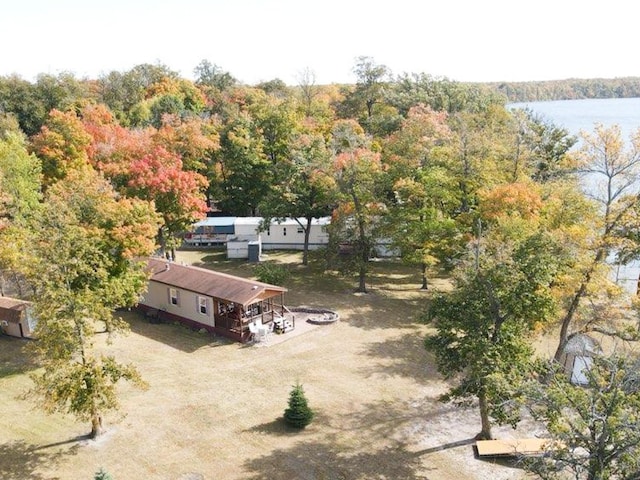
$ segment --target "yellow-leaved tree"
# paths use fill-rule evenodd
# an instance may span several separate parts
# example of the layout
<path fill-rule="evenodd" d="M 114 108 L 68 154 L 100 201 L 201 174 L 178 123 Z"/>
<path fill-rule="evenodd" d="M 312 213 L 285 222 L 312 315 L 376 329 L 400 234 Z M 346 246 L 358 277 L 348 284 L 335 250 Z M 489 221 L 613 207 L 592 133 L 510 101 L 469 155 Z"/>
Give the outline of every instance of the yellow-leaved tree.
<path fill-rule="evenodd" d="M 110 340 L 115 333 L 127 331 L 127 324 L 113 315 L 117 308 L 135 305 L 146 284 L 144 265 L 136 258 L 152 253 L 159 220 L 150 202 L 119 197 L 108 182 L 92 169 L 69 171 L 65 178 L 48 187 L 39 222 L 31 228 L 32 266 L 24 271 L 35 291 L 36 341 L 30 344 L 42 367 L 32 375 L 34 386 L 29 393 L 42 400 L 42 405 L 47 412 L 64 412 L 91 423 L 91 437 L 99 436 L 103 430 L 103 413 L 118 408 L 116 384 L 121 379 L 144 385 L 135 367 L 119 363 L 108 351 L 110 345 L 98 348 L 94 343 L 97 333 L 107 331 Z"/>
<path fill-rule="evenodd" d="M 608 279 L 607 274 L 610 266 L 607 262 L 608 258 L 620 248 L 620 230 L 640 199 L 638 179 L 640 178 L 640 130 L 631 136 L 629 145 L 624 142 L 619 126 L 605 127 L 601 125 L 596 125 L 593 133 L 582 132 L 582 145 L 576 154 L 577 164 L 580 171 L 585 174 L 585 184 L 590 196 L 597 206 L 592 227 L 582 240 L 584 249 L 590 252 L 588 258 L 577 264 L 574 269 L 577 276 L 572 288 L 568 293 L 560 323 L 560 331 L 558 344 L 554 358 L 559 361 L 566 344 L 573 334 L 581 332 L 596 331 L 606 334 L 621 336 L 627 336 L 627 332 L 620 329 L 618 325 L 611 324 L 610 320 L 615 320 L 599 314 L 590 316 L 581 307 L 583 298 L 593 298 L 592 304 L 597 306 L 610 301 L 611 293 L 615 293 L 615 287 Z"/>

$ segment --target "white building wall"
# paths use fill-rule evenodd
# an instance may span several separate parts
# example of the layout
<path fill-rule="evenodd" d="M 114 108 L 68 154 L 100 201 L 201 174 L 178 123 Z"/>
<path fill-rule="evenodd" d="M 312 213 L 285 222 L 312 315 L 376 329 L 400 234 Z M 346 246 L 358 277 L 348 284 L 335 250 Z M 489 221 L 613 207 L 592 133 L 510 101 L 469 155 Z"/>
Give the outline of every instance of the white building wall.
<path fill-rule="evenodd" d="M 227 250 L 227 258 L 232 259 L 244 259 L 248 258 L 248 248 L 249 242 L 247 241 L 237 240 L 233 239 L 228 241 L 226 246 Z"/>
<path fill-rule="evenodd" d="M 304 249 L 304 229 L 295 219 L 289 218 L 279 222 L 273 220 L 269 229 L 260 231 L 263 217 L 235 217 L 234 222 L 234 235 L 229 235 L 225 238 L 228 258 L 248 258 L 248 247 L 246 243 L 250 241 L 261 241 L 260 250 L 293 249 L 300 250 Z M 327 245 L 329 241 L 329 236 L 326 229 L 330 222 L 329 216 L 312 220 L 309 241 L 309 250 L 316 250 Z M 203 240 L 193 234 L 191 244 L 205 244 Z M 301 219 L 302 224 L 306 226 L 306 219 Z"/>
<path fill-rule="evenodd" d="M 256 240 L 257 235 L 261 232 L 258 230 L 262 220 L 262 217 L 237 217 L 234 226 L 235 236 L 240 237 L 249 237 L 253 236 L 252 240 Z"/>
<path fill-rule="evenodd" d="M 382 239 L 375 244 L 373 248 L 375 256 L 385 258 L 390 258 L 399 257 L 400 253 L 399 249 L 392 247 L 390 240 Z"/>
<path fill-rule="evenodd" d="M 258 243 L 259 255 L 262 255 L 261 235 L 255 234 L 251 235 L 236 236 L 229 239 L 226 246 L 227 250 L 227 258 L 232 259 L 244 259 L 249 257 L 249 244 L 254 243 Z"/>
<path fill-rule="evenodd" d="M 304 228 L 297 222 L 293 219 L 288 219 L 281 223 L 273 222 L 268 230 L 262 233 L 262 244 L 264 250 L 283 249 L 293 249 L 302 250 L 304 247 Z M 327 245 L 330 237 L 326 231 L 326 222 L 314 219 L 311 225 L 309 239 L 309 250 L 315 250 Z M 302 223 L 306 228 L 306 219 L 302 219 Z"/>

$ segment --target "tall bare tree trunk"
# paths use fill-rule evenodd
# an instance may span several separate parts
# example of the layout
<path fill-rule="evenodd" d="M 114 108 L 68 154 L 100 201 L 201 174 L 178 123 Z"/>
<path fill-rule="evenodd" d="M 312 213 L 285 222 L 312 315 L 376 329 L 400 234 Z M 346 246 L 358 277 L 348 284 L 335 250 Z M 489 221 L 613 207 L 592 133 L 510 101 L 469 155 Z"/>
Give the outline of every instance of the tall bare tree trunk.
<path fill-rule="evenodd" d="M 84 382 L 87 392 L 91 399 L 91 409 L 90 413 L 91 417 L 91 424 L 92 424 L 90 436 L 92 438 L 96 438 L 103 433 L 102 417 L 99 413 L 94 390 L 93 391 L 92 382 L 85 376 Z M 82 364 L 86 369 L 87 366 L 87 357 L 85 349 L 87 343 L 85 339 L 83 324 L 77 321 L 76 320 L 75 325 L 79 341 L 80 349 L 80 356 Z"/>
<path fill-rule="evenodd" d="M 160 247 L 160 255 L 165 258 L 166 248 L 166 239 L 164 234 L 163 227 L 158 228 L 158 243 Z"/>
<path fill-rule="evenodd" d="M 478 395 L 479 402 L 479 406 L 481 421 L 481 431 L 476 437 L 476 439 L 485 440 L 492 439 L 491 426 L 489 415 L 489 409 L 486 396 L 486 393 L 483 387 Z"/>
<path fill-rule="evenodd" d="M 603 478 L 603 474 L 606 469 L 602 463 L 602 459 L 600 455 L 592 455 L 588 463 L 587 472 L 587 480 L 599 480 Z M 624 478 L 639 478 L 636 476 L 630 476 Z M 598 452 L 603 454 L 602 456 L 606 455 L 605 452 Z"/>
<path fill-rule="evenodd" d="M 359 269 L 359 286 L 357 291 L 362 293 L 366 293 L 367 292 L 365 278 L 366 280 L 366 265 L 362 262 Z"/>
<path fill-rule="evenodd" d="M 359 236 L 360 259 L 359 260 L 359 286 L 357 291 L 363 293 L 367 293 L 365 281 L 367 270 L 367 266 L 369 259 L 369 242 L 367 238 L 366 231 L 365 222 L 362 217 L 364 215 L 360 200 L 355 192 L 352 189 L 352 197 L 355 209 L 355 215 L 357 223 Z"/>
<path fill-rule="evenodd" d="M 96 438 L 103 434 L 104 430 L 101 415 L 95 410 L 92 414 L 91 422 L 92 426 L 90 437 L 92 438 Z"/>
<path fill-rule="evenodd" d="M 422 282 L 421 289 L 423 290 L 427 290 L 428 288 L 428 281 L 426 273 L 427 271 L 427 267 L 426 263 L 422 262 L 421 267 Z"/>
<path fill-rule="evenodd" d="M 310 236 L 311 225 L 313 217 L 306 217 L 307 223 L 305 228 L 304 226 L 304 238 L 303 255 L 302 264 L 306 266 L 308 265 L 309 238 Z"/>
<path fill-rule="evenodd" d="M 570 303 L 566 313 L 562 320 L 560 334 L 559 333 L 558 345 L 554 355 L 554 361 L 560 362 L 561 358 L 569 336 L 569 328 L 572 321 L 579 306 L 581 300 L 585 295 L 588 287 L 592 279 L 593 274 L 595 270 L 605 257 L 605 253 L 604 249 L 599 249 L 597 252 L 593 262 L 585 274 L 579 288 L 574 295 Z"/>

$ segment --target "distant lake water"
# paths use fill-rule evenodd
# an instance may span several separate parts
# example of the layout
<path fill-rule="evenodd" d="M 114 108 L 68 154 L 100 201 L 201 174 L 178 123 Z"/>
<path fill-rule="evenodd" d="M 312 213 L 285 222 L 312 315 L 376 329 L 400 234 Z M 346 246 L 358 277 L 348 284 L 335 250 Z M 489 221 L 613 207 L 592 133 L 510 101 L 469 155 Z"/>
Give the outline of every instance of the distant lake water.
<path fill-rule="evenodd" d="M 591 99 L 533 102 L 514 103 L 506 105 L 510 108 L 526 108 L 553 122 L 555 125 L 565 127 L 572 135 L 578 135 L 580 131 L 593 132 L 596 123 L 600 123 L 606 126 L 619 125 L 624 136 L 627 140 L 629 135 L 640 127 L 640 98 L 624 98 L 622 99 Z"/>
<path fill-rule="evenodd" d="M 619 125 L 625 141 L 629 139 L 630 134 L 640 128 L 640 98 L 625 98 L 623 99 L 590 99 L 536 102 L 516 103 L 508 104 L 507 108 L 526 108 L 559 126 L 566 128 L 570 134 L 578 136 L 581 131 L 592 132 L 597 122 L 606 126 Z M 628 265 L 614 265 L 612 275 L 615 281 L 631 294 L 636 293 L 640 271 L 640 262 L 636 261 Z"/>

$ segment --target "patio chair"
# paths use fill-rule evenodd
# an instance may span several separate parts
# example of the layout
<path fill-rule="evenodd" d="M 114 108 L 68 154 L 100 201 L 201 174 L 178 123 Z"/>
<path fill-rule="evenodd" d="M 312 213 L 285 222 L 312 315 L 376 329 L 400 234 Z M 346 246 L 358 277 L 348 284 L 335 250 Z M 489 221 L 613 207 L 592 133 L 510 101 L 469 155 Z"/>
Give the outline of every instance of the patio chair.
<path fill-rule="evenodd" d="M 267 336 L 270 337 L 273 335 L 275 328 L 275 323 L 273 322 L 271 322 L 267 324 Z"/>
<path fill-rule="evenodd" d="M 260 323 L 257 327 L 258 331 L 258 335 L 260 339 L 261 342 L 267 342 L 270 340 L 273 330 L 273 323 L 264 324 Z"/>
<path fill-rule="evenodd" d="M 260 341 L 260 339 L 258 327 L 254 322 L 250 322 L 248 326 L 249 326 L 250 336 L 250 342 L 253 342 Z"/>

